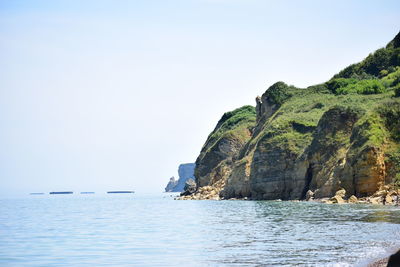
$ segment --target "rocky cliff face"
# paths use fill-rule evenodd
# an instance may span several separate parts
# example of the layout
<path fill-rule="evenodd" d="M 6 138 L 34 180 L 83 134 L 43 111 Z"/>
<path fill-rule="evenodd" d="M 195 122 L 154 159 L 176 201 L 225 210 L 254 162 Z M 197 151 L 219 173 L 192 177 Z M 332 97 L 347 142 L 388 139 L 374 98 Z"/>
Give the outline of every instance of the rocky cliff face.
<path fill-rule="evenodd" d="M 170 178 L 168 183 L 166 187 L 165 188 L 165 192 L 176 192 L 174 191 L 173 191 L 176 185 L 177 185 L 177 181 L 174 176 Z"/>
<path fill-rule="evenodd" d="M 179 179 L 174 189 L 174 192 L 180 192 L 184 191 L 184 189 L 186 182 L 190 179 L 194 179 L 194 174 L 195 164 L 193 163 L 187 163 L 185 164 L 180 164 L 178 170 Z"/>
<path fill-rule="evenodd" d="M 187 163 L 185 164 L 180 164 L 178 170 L 179 179 L 177 180 L 176 181 L 174 177 L 170 178 L 170 180 L 165 189 L 165 192 L 180 192 L 184 191 L 184 189 L 186 182 L 190 179 L 194 179 L 194 174 L 195 164 L 193 163 Z"/>
<path fill-rule="evenodd" d="M 398 47 L 400 34 L 384 48 L 368 56 L 364 61 L 352 65 L 339 73 L 326 83 L 302 89 L 279 82 L 271 86 L 261 97 L 257 97 L 255 109 L 249 106 L 224 114 L 204 145 L 196 162 L 195 174 L 197 191 L 192 194 L 193 199 L 237 198 L 270 199 L 305 199 L 307 195 L 316 198 L 330 198 L 341 192 L 338 198 L 363 197 L 373 195 L 386 185 L 400 182 L 400 100 L 396 93 L 400 85 L 400 48 Z"/>

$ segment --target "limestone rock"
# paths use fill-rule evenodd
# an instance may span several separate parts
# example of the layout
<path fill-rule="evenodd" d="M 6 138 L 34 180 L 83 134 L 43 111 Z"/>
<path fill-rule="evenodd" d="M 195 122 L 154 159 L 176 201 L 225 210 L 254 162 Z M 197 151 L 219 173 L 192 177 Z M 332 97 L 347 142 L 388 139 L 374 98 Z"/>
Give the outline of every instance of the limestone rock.
<path fill-rule="evenodd" d="M 308 190 L 306 194 L 306 201 L 309 201 L 313 199 L 314 197 L 314 192 L 310 190 Z"/>
<path fill-rule="evenodd" d="M 183 164 L 180 164 L 178 168 L 178 172 L 179 178 L 177 182 L 177 184 L 174 188 L 174 192 L 180 192 L 184 191 L 184 189 L 186 182 L 189 179 L 193 179 L 194 181 L 194 175 L 195 163 L 187 163 Z"/>
<path fill-rule="evenodd" d="M 358 201 L 357 197 L 356 197 L 354 195 L 350 196 L 350 198 L 348 200 L 349 203 L 357 203 Z"/>
<path fill-rule="evenodd" d="M 345 203 L 345 202 L 341 196 L 336 195 L 330 199 L 331 202 L 337 204 L 341 204 Z"/>
<path fill-rule="evenodd" d="M 335 196 L 339 196 L 343 198 L 343 196 L 344 198 L 346 194 L 346 190 L 345 189 L 342 189 L 338 190 L 335 194 Z"/>
<path fill-rule="evenodd" d="M 386 195 L 385 199 L 385 203 L 387 204 L 391 204 L 393 202 L 393 198 L 389 195 Z"/>
<path fill-rule="evenodd" d="M 360 202 L 380 203 L 388 196 L 392 198 L 388 184 L 393 183 L 400 167 L 394 156 L 399 142 L 400 98 L 392 97 L 387 94 L 371 96 L 361 96 L 367 104 L 359 105 L 360 96 L 350 94 L 345 97 L 337 94 L 335 86 L 341 86 L 336 78 L 349 78 L 355 68 L 348 68 L 326 83 L 301 89 L 279 82 L 268 88 L 262 96 L 256 98 L 256 108 L 247 106 L 224 114 L 208 137 L 196 161 L 195 176 L 196 185 L 199 190 L 193 198 L 210 199 L 217 195 L 222 198 L 244 198 L 272 200 L 318 199 L 327 198 L 326 202 L 343 203 L 345 197 L 350 196 L 349 203 Z M 356 65 L 362 69 L 368 60 Z M 210 185 L 212 189 L 200 189 Z M 363 69 L 369 75 L 376 75 Z"/>
<path fill-rule="evenodd" d="M 196 184 L 194 180 L 192 179 L 188 179 L 185 184 L 184 188 L 184 192 L 181 193 L 181 196 L 187 196 L 193 194 L 196 190 Z"/>
<path fill-rule="evenodd" d="M 165 187 L 165 192 L 180 192 L 184 191 L 184 187 L 187 180 L 190 179 L 194 179 L 194 174 L 195 164 L 193 163 L 188 163 L 184 164 L 180 164 L 178 170 L 179 178 L 177 181 L 174 177 L 170 178 L 170 180 L 166 188 Z"/>
<path fill-rule="evenodd" d="M 381 190 L 376 192 L 372 195 L 375 197 L 382 197 L 387 195 L 388 193 L 388 191 L 386 190 Z"/>
<path fill-rule="evenodd" d="M 169 181 L 166 187 L 165 188 L 165 192 L 175 192 L 173 191 L 176 185 L 177 185 L 177 181 L 174 176 L 172 176 Z"/>
<path fill-rule="evenodd" d="M 368 202 L 372 204 L 381 204 L 381 198 L 379 197 L 372 197 L 368 199 Z"/>

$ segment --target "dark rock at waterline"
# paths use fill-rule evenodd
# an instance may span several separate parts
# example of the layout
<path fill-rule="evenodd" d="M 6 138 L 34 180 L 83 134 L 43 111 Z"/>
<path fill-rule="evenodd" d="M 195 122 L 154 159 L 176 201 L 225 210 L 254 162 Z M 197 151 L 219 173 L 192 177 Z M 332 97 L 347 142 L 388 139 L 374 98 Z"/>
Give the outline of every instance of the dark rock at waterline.
<path fill-rule="evenodd" d="M 185 196 L 193 194 L 196 190 L 196 184 L 194 180 L 192 179 L 188 179 L 185 184 L 184 189 L 184 191 L 179 195 L 184 196 Z"/>
<path fill-rule="evenodd" d="M 394 92 L 384 89 L 387 80 L 400 66 L 398 45 L 400 33 L 389 44 L 359 63 L 352 65 L 340 72 L 327 82 L 305 88 L 299 88 L 278 82 L 269 87 L 262 96 L 256 98 L 256 107 L 246 106 L 224 114 L 206 140 L 196 161 L 195 176 L 197 187 L 195 199 L 209 199 L 209 192 L 215 191 L 222 198 L 246 198 L 265 200 L 297 200 L 328 199 L 327 203 L 343 203 L 347 201 L 351 203 L 394 204 L 394 198 L 400 195 L 395 189 L 395 184 L 400 168 L 399 156 L 400 132 L 400 94 L 399 81 L 392 82 L 392 86 L 397 86 Z M 383 56 L 379 55 L 393 56 L 393 60 L 382 60 Z M 368 80 L 355 78 L 366 75 Z M 343 188 L 344 194 L 335 194 Z M 382 195 L 376 195 L 382 191 L 389 192 Z"/>
<path fill-rule="evenodd" d="M 172 176 L 169 181 L 166 187 L 165 188 L 165 192 L 174 192 L 174 189 L 177 184 L 178 181 L 176 180 L 174 176 Z"/>
<path fill-rule="evenodd" d="M 165 192 L 180 192 L 184 191 L 185 184 L 188 179 L 194 179 L 194 174 L 195 164 L 193 163 L 187 163 L 183 164 L 180 164 L 178 169 L 179 179 L 177 180 L 176 181 L 175 177 L 171 177 L 165 189 Z"/>
<path fill-rule="evenodd" d="M 394 254 L 390 256 L 388 262 L 387 267 L 396 267 L 400 266 L 400 250 Z"/>

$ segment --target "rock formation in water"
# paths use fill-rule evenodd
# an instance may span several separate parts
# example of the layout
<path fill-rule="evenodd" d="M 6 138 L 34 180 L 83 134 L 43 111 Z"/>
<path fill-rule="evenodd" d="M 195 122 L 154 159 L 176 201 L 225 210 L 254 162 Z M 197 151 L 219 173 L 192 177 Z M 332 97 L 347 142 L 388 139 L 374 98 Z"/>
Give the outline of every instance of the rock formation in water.
<path fill-rule="evenodd" d="M 184 189 L 186 182 L 190 179 L 194 179 L 194 174 L 195 164 L 193 163 L 187 163 L 185 164 L 180 164 L 178 170 L 179 179 L 177 180 L 173 177 L 170 178 L 170 180 L 165 189 L 165 192 L 180 192 L 184 191 Z"/>
<path fill-rule="evenodd" d="M 165 192 L 175 192 L 173 191 L 176 185 L 177 185 L 177 181 L 173 175 L 169 180 L 169 181 L 166 187 L 165 188 Z"/>
<path fill-rule="evenodd" d="M 386 195 L 379 198 L 382 202 L 400 183 L 400 33 L 387 46 L 374 52 L 361 62 L 347 67 L 325 83 L 301 89 L 278 82 L 269 87 L 262 96 L 256 98 L 256 107 L 246 106 L 224 114 L 208 137 L 196 161 L 195 175 L 197 189 L 193 194 L 184 198 L 201 199 L 229 198 L 276 199 L 307 199 L 336 198 L 331 201 L 356 201 L 360 198 L 369 197 L 386 190 Z"/>
<path fill-rule="evenodd" d="M 195 181 L 191 178 L 189 179 L 185 182 L 185 184 L 182 194 L 181 192 L 181 196 L 185 196 L 193 194 L 196 190 L 196 185 Z"/>

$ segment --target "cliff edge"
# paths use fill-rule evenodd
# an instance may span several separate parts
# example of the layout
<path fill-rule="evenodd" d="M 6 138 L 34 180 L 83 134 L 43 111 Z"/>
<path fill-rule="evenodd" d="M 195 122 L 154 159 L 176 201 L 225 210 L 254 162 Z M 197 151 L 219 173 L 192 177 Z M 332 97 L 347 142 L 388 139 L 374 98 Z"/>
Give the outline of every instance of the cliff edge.
<path fill-rule="evenodd" d="M 165 192 L 180 192 L 184 191 L 184 189 L 186 182 L 190 179 L 194 179 L 194 174 L 195 164 L 193 163 L 187 163 L 183 164 L 180 164 L 178 168 L 178 173 L 179 177 L 176 181 L 175 177 L 171 177 L 165 189 Z"/>
<path fill-rule="evenodd" d="M 288 85 L 283 82 L 278 82 L 269 87 L 262 96 L 256 98 L 256 107 L 246 106 L 224 114 L 206 141 L 196 161 L 195 175 L 196 191 L 183 199 L 196 199 L 245 198 L 271 200 L 276 199 L 289 200 L 333 198 L 339 194 L 342 199 L 360 199 L 373 196 L 380 201 L 390 201 L 396 193 L 400 180 L 400 33 L 385 47 L 374 52 L 361 62 L 347 67 L 325 83 L 303 88 Z"/>

